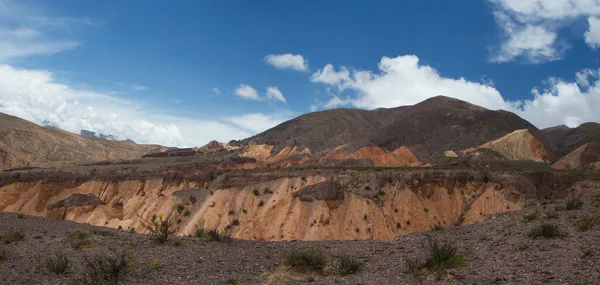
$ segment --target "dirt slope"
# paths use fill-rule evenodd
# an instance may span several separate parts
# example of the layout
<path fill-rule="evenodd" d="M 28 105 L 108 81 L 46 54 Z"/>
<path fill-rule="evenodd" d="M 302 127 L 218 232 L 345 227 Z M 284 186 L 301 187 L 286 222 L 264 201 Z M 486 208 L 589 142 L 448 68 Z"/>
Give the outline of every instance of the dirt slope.
<path fill-rule="evenodd" d="M 540 162 L 551 162 L 551 152 L 547 151 L 543 144 L 526 129 L 517 130 L 499 139 L 491 141 L 479 147 L 482 148 L 490 149 L 502 155 L 509 160 L 526 160 Z"/>
<path fill-rule="evenodd" d="M 533 206 L 524 210 L 495 215 L 489 220 L 471 225 L 452 226 L 444 230 L 407 235 L 388 241 L 370 241 L 270 242 L 235 240 L 228 243 L 212 243 L 208 245 L 194 237 L 179 237 L 177 247 L 170 243 L 160 245 L 147 239 L 144 235 L 110 230 L 90 236 L 91 245 L 78 250 L 71 248 L 66 234 L 71 231 L 102 232 L 102 228 L 39 217 L 19 216 L 15 214 L 0 213 L 0 228 L 5 232 L 22 231 L 25 237 L 24 241 L 0 246 L 7 251 L 7 259 L 0 262 L 0 284 L 77 284 L 82 277 L 86 257 L 109 251 L 111 247 L 127 252 L 140 273 L 128 272 L 120 284 L 227 284 L 228 280 L 237 279 L 243 284 L 316 284 L 548 284 L 600 284 L 597 259 L 600 254 L 600 228 L 594 199 L 587 199 L 580 210 L 564 211 L 565 201 L 547 201 L 545 206 Z M 412 258 L 426 258 L 428 238 L 454 243 L 466 257 L 464 266 L 444 271 L 439 280 L 434 273 L 416 276 L 407 272 L 405 261 Z M 325 253 L 330 260 L 323 273 L 295 271 L 283 265 L 285 254 L 293 249 L 318 249 Z M 52 256 L 59 250 L 67 255 L 72 265 L 66 275 L 39 272 L 34 269 L 35 255 L 43 259 Z M 355 274 L 344 276 L 336 274 L 336 256 L 351 255 L 364 263 L 362 270 Z M 551 239 L 526 237 L 529 231 L 543 223 L 556 223 L 563 237 Z M 590 230 L 580 232 L 579 223 L 590 218 L 595 219 Z M 152 260 L 158 260 L 158 270 L 148 273 Z M 530 222 L 525 222 L 524 217 L 536 213 L 538 218 Z M 599 185 L 595 185 L 596 193 L 586 197 L 598 195 Z"/>
<path fill-rule="evenodd" d="M 0 169 L 40 166 L 59 166 L 79 164 L 101 161 L 110 161 L 139 158 L 146 153 L 160 150 L 161 146 L 149 145 L 139 145 L 129 141 L 114 141 L 82 136 L 56 129 L 42 127 L 35 124 L 15 117 L 0 113 Z"/>

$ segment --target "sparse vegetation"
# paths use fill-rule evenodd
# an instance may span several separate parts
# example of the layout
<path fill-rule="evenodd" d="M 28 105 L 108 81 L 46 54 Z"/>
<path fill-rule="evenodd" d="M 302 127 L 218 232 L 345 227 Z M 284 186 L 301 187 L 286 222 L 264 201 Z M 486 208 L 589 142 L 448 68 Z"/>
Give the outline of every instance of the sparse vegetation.
<path fill-rule="evenodd" d="M 181 215 L 183 212 L 185 208 L 185 204 L 183 203 L 179 203 L 178 205 L 177 203 L 176 209 L 179 215 Z"/>
<path fill-rule="evenodd" d="M 7 250 L 3 248 L 0 248 L 0 261 L 2 261 L 7 260 L 8 256 Z"/>
<path fill-rule="evenodd" d="M 424 269 L 427 269 L 431 271 L 436 271 L 459 267 L 464 266 L 466 257 L 465 255 L 460 253 L 458 247 L 451 243 L 441 243 L 433 239 L 428 239 L 428 255 L 424 262 L 417 259 L 409 259 L 404 262 L 409 273 L 417 274 Z"/>
<path fill-rule="evenodd" d="M 134 255 L 128 254 L 126 250 L 119 251 L 114 248 L 106 253 L 85 257 L 85 268 L 82 283 L 88 285 L 115 284 L 122 280 L 127 272 L 135 268 L 132 262 Z"/>
<path fill-rule="evenodd" d="M 545 223 L 536 227 L 527 233 L 527 236 L 531 238 L 553 238 L 561 236 L 561 232 L 557 224 Z"/>
<path fill-rule="evenodd" d="M 228 213 L 228 215 L 235 215 L 235 212 L 232 210 L 231 209 Z"/>
<path fill-rule="evenodd" d="M 265 188 L 264 190 L 264 194 L 273 194 L 273 191 L 268 188 Z"/>
<path fill-rule="evenodd" d="M 254 196 L 259 196 L 260 194 L 259 190 L 257 189 L 253 189 L 253 192 Z"/>
<path fill-rule="evenodd" d="M 188 217 L 192 214 L 191 213 L 189 210 L 185 210 L 185 212 L 183 214 L 184 217 Z"/>
<path fill-rule="evenodd" d="M 538 219 L 539 215 L 539 213 L 538 211 L 534 211 L 533 213 L 526 215 L 522 218 L 522 222 L 527 223 Z"/>
<path fill-rule="evenodd" d="M 190 196 L 189 199 L 190 203 L 193 205 L 197 202 L 197 198 L 194 196 Z"/>
<path fill-rule="evenodd" d="M 197 237 L 201 239 L 208 244 L 210 244 L 213 242 L 227 242 L 231 241 L 231 236 L 228 235 L 223 232 L 216 230 L 214 230 L 204 229 L 202 222 L 201 224 L 197 225 L 195 234 L 196 236 Z"/>
<path fill-rule="evenodd" d="M 5 244 L 9 244 L 15 242 L 19 242 L 24 240 L 24 234 L 20 231 L 14 231 L 16 232 L 8 233 L 3 233 L 1 237 L 0 236 L 0 241 Z"/>
<path fill-rule="evenodd" d="M 225 283 L 228 285 L 242 285 L 241 280 L 240 282 L 239 278 L 234 278 L 236 279 L 230 279 Z"/>
<path fill-rule="evenodd" d="M 580 209 L 583 205 L 583 201 L 577 198 L 573 199 L 570 199 L 566 202 L 565 206 L 565 210 L 570 211 Z"/>
<path fill-rule="evenodd" d="M 297 249 L 287 252 L 284 259 L 284 264 L 293 268 L 301 270 L 305 270 L 322 271 L 325 267 L 327 263 L 327 257 L 325 253 L 318 249 Z"/>
<path fill-rule="evenodd" d="M 238 219 L 234 219 L 231 224 L 233 226 L 239 226 L 240 223 Z"/>
<path fill-rule="evenodd" d="M 37 270 L 42 271 L 46 271 L 54 273 L 58 275 L 60 274 L 64 274 L 69 270 L 70 264 L 68 257 L 64 253 L 60 252 L 56 252 L 54 256 L 41 260 L 38 255 L 35 258 L 35 266 Z"/>
<path fill-rule="evenodd" d="M 68 232 L 67 238 L 72 248 L 76 249 L 80 249 L 80 248 L 89 246 L 90 245 L 89 234 L 85 232 L 81 232 L 78 231 L 74 232 Z"/>
<path fill-rule="evenodd" d="M 552 212 L 546 213 L 546 219 L 558 219 L 559 217 L 559 212 L 557 211 Z"/>
<path fill-rule="evenodd" d="M 430 230 L 435 231 L 443 231 L 445 228 L 439 224 L 437 224 L 431 227 L 433 228 Z"/>
<path fill-rule="evenodd" d="M 578 223 L 577 226 L 579 231 L 584 232 L 590 230 L 594 227 L 594 219 L 587 217 L 586 218 L 582 218 Z"/>
<path fill-rule="evenodd" d="M 150 234 L 156 241 L 162 244 L 166 242 L 170 236 L 174 234 L 178 231 L 174 223 L 175 219 L 171 213 L 165 217 L 162 214 L 158 217 L 155 213 L 149 222 L 143 219 L 139 219 L 142 225 Z"/>
<path fill-rule="evenodd" d="M 354 274 L 362 270 L 364 263 L 358 259 L 354 257 L 347 255 L 342 255 L 338 257 L 338 273 L 343 276 Z"/>
<path fill-rule="evenodd" d="M 262 207 L 264 205 L 264 201 L 261 200 L 258 204 L 258 207 Z"/>

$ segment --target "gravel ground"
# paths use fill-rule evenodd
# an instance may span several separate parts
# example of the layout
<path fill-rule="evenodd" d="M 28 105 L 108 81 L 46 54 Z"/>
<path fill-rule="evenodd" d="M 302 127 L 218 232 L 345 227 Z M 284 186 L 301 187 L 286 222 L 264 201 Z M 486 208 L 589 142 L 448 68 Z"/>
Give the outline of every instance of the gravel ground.
<path fill-rule="evenodd" d="M 560 201 L 544 206 L 534 206 L 521 211 L 499 214 L 482 223 L 452 227 L 444 230 L 402 236 L 393 241 L 361 241 L 269 242 L 234 240 L 230 242 L 206 244 L 196 237 L 177 237 L 162 245 L 143 235 L 63 221 L 0 212 L 0 234 L 22 231 L 25 237 L 23 241 L 0 245 L 6 253 L 6 259 L 0 262 L 0 284 L 81 284 L 86 257 L 116 249 L 129 252 L 137 272 L 130 270 L 119 284 L 226 284 L 231 279 L 238 279 L 241 284 L 486 284 L 600 284 L 600 211 L 589 199 L 580 210 L 563 211 L 565 201 Z M 282 265 L 285 253 L 295 248 L 315 248 L 326 252 L 331 260 L 343 254 L 354 256 L 365 263 L 360 273 L 346 276 L 337 275 L 333 265 L 329 265 L 323 273 L 299 272 Z M 464 266 L 439 273 L 424 272 L 418 276 L 407 272 L 405 261 L 410 258 L 426 258 L 428 238 L 454 243 L 467 258 Z M 71 265 L 66 274 L 58 275 L 36 269 L 35 263 L 36 255 L 43 260 L 55 254 L 58 250 L 68 255 Z M 542 223 L 555 223 L 563 233 L 562 237 L 533 239 L 526 236 L 527 232 Z M 67 237 L 69 231 L 102 232 L 90 236 L 91 245 L 80 249 L 73 249 Z M 585 217 L 594 218 L 593 228 L 584 232 L 579 231 L 579 222 Z M 524 223 L 523 216 L 539 211 L 539 219 Z M 151 271 L 151 263 L 158 258 L 158 269 Z M 551 213 L 558 213 L 558 218 L 546 217 Z M 175 247 L 174 241 L 181 244 Z"/>

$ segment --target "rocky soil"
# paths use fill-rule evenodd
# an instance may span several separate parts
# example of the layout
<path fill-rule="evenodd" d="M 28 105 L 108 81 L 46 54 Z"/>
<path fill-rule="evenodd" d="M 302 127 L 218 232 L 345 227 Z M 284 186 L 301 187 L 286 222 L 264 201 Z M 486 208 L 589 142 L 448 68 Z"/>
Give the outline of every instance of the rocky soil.
<path fill-rule="evenodd" d="M 489 220 L 471 225 L 452 226 L 445 229 L 402 236 L 392 241 L 310 241 L 270 242 L 235 240 L 228 242 L 214 242 L 208 245 L 197 237 L 176 237 L 161 245 L 144 235 L 64 221 L 7 213 L 0 213 L 0 232 L 3 236 L 15 231 L 22 231 L 25 240 L 0 246 L 6 253 L 6 259 L 0 262 L 0 284 L 80 284 L 85 267 L 85 258 L 95 254 L 109 252 L 112 248 L 129 253 L 137 272 L 129 270 L 120 284 L 223 284 L 236 279 L 242 284 L 498 284 L 600 284 L 600 222 L 598 189 L 582 188 L 572 191 L 569 198 L 582 196 L 583 205 L 581 209 L 570 210 L 565 200 L 536 203 L 529 201 L 527 209 L 495 215 Z M 412 258 L 425 258 L 427 254 L 427 242 L 429 238 L 455 244 L 466 257 L 464 266 L 435 273 L 425 271 L 418 275 L 408 273 L 404 262 Z M 297 271 L 283 265 L 285 254 L 291 250 L 306 248 L 319 249 L 328 255 L 330 262 L 323 272 Z M 54 255 L 58 251 L 63 251 L 72 264 L 66 274 L 58 275 L 37 270 L 35 266 L 36 255 L 43 260 Z M 344 254 L 356 257 L 365 264 L 357 274 L 342 276 L 336 273 L 335 258 Z M 558 225 L 562 236 L 554 238 L 529 238 L 526 233 L 545 222 Z M 74 250 L 67 237 L 70 231 L 97 232 L 90 236 L 91 245 Z M 591 228 L 581 232 L 581 222 L 591 220 Z M 157 260 L 157 270 L 151 271 L 151 264 Z"/>

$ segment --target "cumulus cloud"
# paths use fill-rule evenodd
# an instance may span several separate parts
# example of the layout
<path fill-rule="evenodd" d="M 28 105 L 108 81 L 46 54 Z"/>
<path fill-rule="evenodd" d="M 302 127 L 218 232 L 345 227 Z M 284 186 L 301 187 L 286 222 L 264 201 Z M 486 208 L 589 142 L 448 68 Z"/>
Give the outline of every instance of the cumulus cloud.
<path fill-rule="evenodd" d="M 265 61 L 269 64 L 279 69 L 290 69 L 298 71 L 308 71 L 308 61 L 304 59 L 305 58 L 301 55 L 285 54 L 275 55 L 272 54 L 265 56 Z"/>
<path fill-rule="evenodd" d="M 237 126 L 242 128 L 247 131 L 253 133 L 259 133 L 271 128 L 291 118 L 291 114 L 287 113 L 284 114 L 268 115 L 261 113 L 254 113 L 238 116 L 230 117 L 229 121 Z"/>
<path fill-rule="evenodd" d="M 590 28 L 584 36 L 589 46 L 595 48 L 594 36 L 597 35 L 594 27 L 596 16 L 600 16 L 600 1 L 592 0 L 531 0 L 527 1 L 517 0 L 487 0 L 494 4 L 494 13 L 496 21 L 503 31 L 504 39 L 500 46 L 494 49 L 493 61 L 504 62 L 520 59 L 533 63 L 539 63 L 557 60 L 563 58 L 564 52 L 569 45 L 559 38 L 559 31 L 563 28 L 576 22 L 588 19 Z"/>
<path fill-rule="evenodd" d="M 40 124 L 49 124 L 71 132 L 78 133 L 83 129 L 116 136 L 120 139 L 131 139 L 139 143 L 154 143 L 169 146 L 192 146 L 201 145 L 213 139 L 224 140 L 239 139 L 252 135 L 252 133 L 225 122 L 201 120 L 170 116 L 156 112 L 152 107 L 135 102 L 88 90 L 77 89 L 67 85 L 56 83 L 51 72 L 43 70 L 20 69 L 3 63 L 0 67 L 0 112 L 16 116 Z"/>
<path fill-rule="evenodd" d="M 596 17 L 589 17 L 588 19 L 589 27 L 588 31 L 585 32 L 585 41 L 591 48 L 595 49 L 599 47 L 600 47 L 600 18 Z"/>
<path fill-rule="evenodd" d="M 285 103 L 286 103 L 286 100 L 282 93 L 278 88 L 279 87 L 272 86 L 268 86 L 266 92 L 266 99 L 268 100 L 272 100 L 279 101 Z"/>
<path fill-rule="evenodd" d="M 469 81 L 463 78 L 450 78 L 442 76 L 432 67 L 420 64 L 417 56 L 407 55 L 394 58 L 383 57 L 379 63 L 379 71 L 352 70 L 345 68 L 335 69 L 329 65 L 313 74 L 311 80 L 334 88 L 339 92 L 320 105 L 324 108 L 347 106 L 370 109 L 385 107 L 393 107 L 415 104 L 434 96 L 441 95 L 452 97 L 494 110 L 501 109 L 513 112 L 528 120 L 540 128 L 563 124 L 573 127 L 587 121 L 600 121 L 600 113 L 595 110 L 600 104 L 600 78 L 598 70 L 583 70 L 576 75 L 576 83 L 554 78 L 548 80 L 547 90 L 532 89 L 532 98 L 521 101 L 513 101 L 505 100 L 499 91 L 486 81 L 480 82 Z"/>
<path fill-rule="evenodd" d="M 261 99 L 258 94 L 258 92 L 254 88 L 250 86 L 245 84 L 241 84 L 234 92 L 234 94 L 241 97 L 245 99 L 260 101 Z"/>

